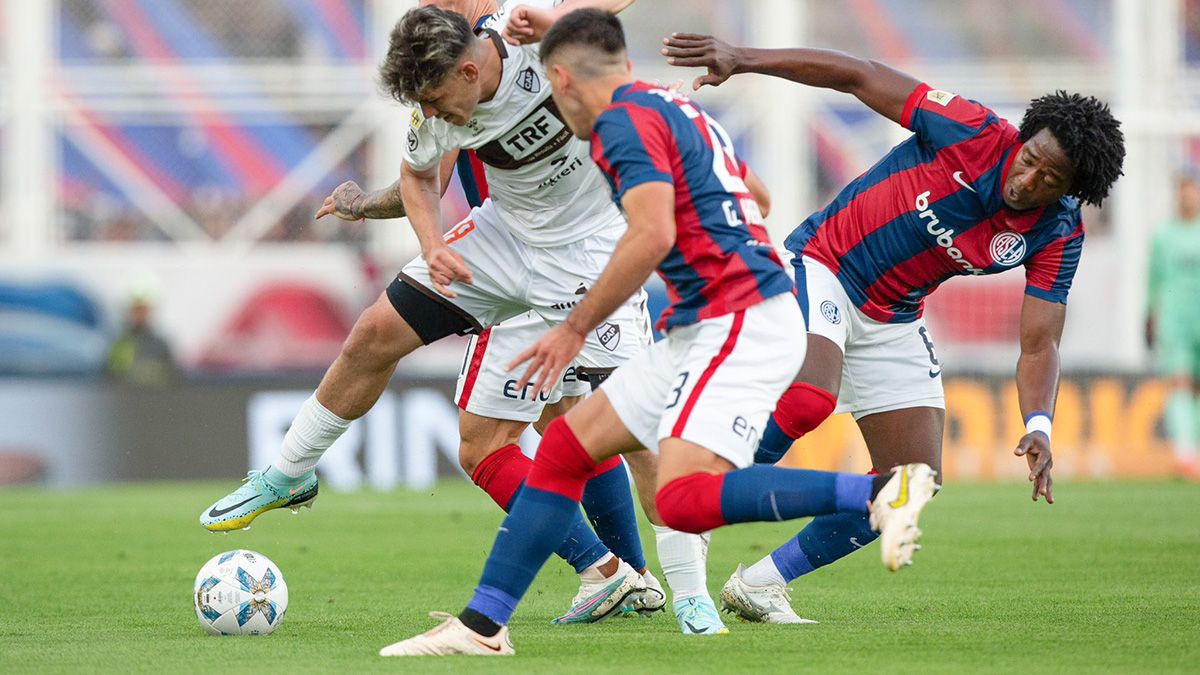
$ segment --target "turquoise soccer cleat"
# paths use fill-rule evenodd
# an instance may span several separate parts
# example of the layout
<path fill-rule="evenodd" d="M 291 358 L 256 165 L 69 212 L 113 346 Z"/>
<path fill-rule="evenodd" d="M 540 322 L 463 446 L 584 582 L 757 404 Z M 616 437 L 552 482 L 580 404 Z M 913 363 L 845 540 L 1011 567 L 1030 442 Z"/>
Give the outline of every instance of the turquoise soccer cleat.
<path fill-rule="evenodd" d="M 594 623 L 627 611 L 637 611 L 645 602 L 643 597 L 648 591 L 644 578 L 626 564 L 621 563 L 624 571 L 617 574 L 613 580 L 597 585 L 598 590 L 593 590 L 586 585 L 582 588 L 566 614 L 553 620 L 552 624 Z"/>
<path fill-rule="evenodd" d="M 682 633 L 686 635 L 712 635 L 729 633 L 728 628 L 724 625 L 712 600 L 707 597 L 692 597 L 674 603 L 674 612 Z"/>
<path fill-rule="evenodd" d="M 212 532 L 225 532 L 247 528 L 256 517 L 269 510 L 286 507 L 297 513 L 300 507 L 310 508 L 318 493 L 318 481 L 314 471 L 298 479 L 294 485 L 277 485 L 266 479 L 261 471 L 250 471 L 239 488 L 216 502 L 200 515 L 200 524 Z"/>

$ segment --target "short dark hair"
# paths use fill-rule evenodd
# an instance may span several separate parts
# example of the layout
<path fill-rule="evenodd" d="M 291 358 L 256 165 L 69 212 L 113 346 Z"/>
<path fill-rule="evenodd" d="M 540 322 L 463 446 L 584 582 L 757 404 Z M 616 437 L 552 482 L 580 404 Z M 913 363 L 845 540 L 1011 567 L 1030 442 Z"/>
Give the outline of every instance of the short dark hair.
<path fill-rule="evenodd" d="M 1075 172 L 1069 193 L 1082 201 L 1099 206 L 1108 195 L 1112 184 L 1123 174 L 1122 167 L 1125 155 L 1124 140 L 1120 122 L 1112 114 L 1108 105 L 1094 97 L 1060 90 L 1032 100 L 1020 124 L 1019 141 L 1026 142 L 1043 128 L 1049 130 L 1074 166 Z"/>
<path fill-rule="evenodd" d="M 581 9 L 570 12 L 558 20 L 543 37 L 539 51 L 540 59 L 544 63 L 561 47 L 580 45 L 593 48 L 609 55 L 622 54 L 626 49 L 625 35 L 619 19 L 611 13 L 596 9 Z"/>
<path fill-rule="evenodd" d="M 441 84 L 454 69 L 475 38 L 470 26 L 464 16 L 432 6 L 410 9 L 397 23 L 390 34 L 388 51 L 379 68 L 381 85 L 393 99 L 406 104 L 417 104 L 422 95 Z"/>

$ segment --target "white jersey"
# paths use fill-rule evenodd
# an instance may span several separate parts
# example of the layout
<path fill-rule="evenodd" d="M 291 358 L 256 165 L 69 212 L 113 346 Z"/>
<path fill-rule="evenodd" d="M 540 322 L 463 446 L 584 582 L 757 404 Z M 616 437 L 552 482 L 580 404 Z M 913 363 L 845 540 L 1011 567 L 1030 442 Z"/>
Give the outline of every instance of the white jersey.
<path fill-rule="evenodd" d="M 415 110 L 408 133 L 405 160 L 414 170 L 427 170 L 438 164 L 443 154 L 460 148 L 473 150 L 484 165 L 489 193 L 502 223 L 515 237 L 534 247 L 549 247 L 572 243 L 609 228 L 625 228 L 625 222 L 611 198 L 610 188 L 590 157 L 590 144 L 573 136 L 554 103 L 538 57 L 538 45 L 511 46 L 494 36 L 495 45 L 501 56 L 502 74 L 498 89 L 491 101 L 480 103 L 465 126 L 457 126 L 440 119 L 425 119 Z M 482 24 L 483 31 L 501 31 L 507 22 L 509 9 L 523 3 L 549 9 L 562 0 L 514 0 Z"/>

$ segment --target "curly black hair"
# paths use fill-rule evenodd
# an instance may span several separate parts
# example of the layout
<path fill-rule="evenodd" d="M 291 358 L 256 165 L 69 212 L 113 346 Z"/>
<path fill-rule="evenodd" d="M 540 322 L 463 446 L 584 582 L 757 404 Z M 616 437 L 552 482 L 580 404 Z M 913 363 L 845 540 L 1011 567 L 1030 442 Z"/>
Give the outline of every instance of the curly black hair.
<path fill-rule="evenodd" d="M 381 85 L 391 97 L 402 103 L 416 105 L 422 95 L 441 84 L 454 69 L 475 37 L 466 19 L 458 14 L 432 6 L 410 9 L 398 22 L 390 34 L 388 51 L 379 68 Z"/>
<path fill-rule="evenodd" d="M 1108 195 L 1112 185 L 1123 173 L 1122 168 L 1125 152 L 1121 123 L 1112 114 L 1108 105 L 1094 97 L 1060 91 L 1034 99 L 1030 104 L 1020 124 L 1019 141 L 1026 142 L 1042 129 L 1049 129 L 1076 169 L 1069 194 L 1085 202 L 1099 206 Z"/>

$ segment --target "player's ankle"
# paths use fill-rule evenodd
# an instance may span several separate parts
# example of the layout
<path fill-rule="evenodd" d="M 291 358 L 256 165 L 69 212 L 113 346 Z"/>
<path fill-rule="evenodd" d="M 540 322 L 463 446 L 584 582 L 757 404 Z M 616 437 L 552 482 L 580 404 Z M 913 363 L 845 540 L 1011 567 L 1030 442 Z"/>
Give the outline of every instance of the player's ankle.
<path fill-rule="evenodd" d="M 486 637 L 494 637 L 502 627 L 478 611 L 469 608 L 464 610 L 458 617 L 461 622 L 469 629 L 477 633 Z"/>
<path fill-rule="evenodd" d="M 309 478 L 312 474 L 314 470 L 310 470 L 297 476 L 292 476 L 271 465 L 262 473 L 263 477 L 267 482 L 276 487 L 291 487 L 300 484 Z"/>

